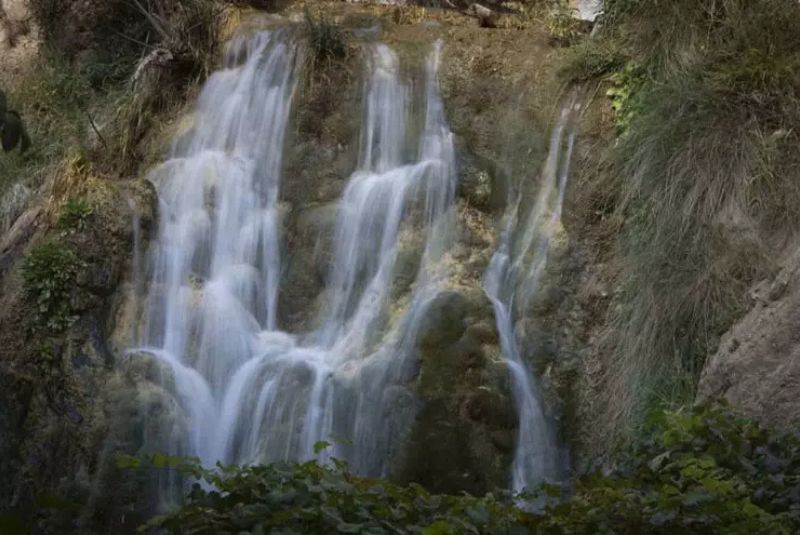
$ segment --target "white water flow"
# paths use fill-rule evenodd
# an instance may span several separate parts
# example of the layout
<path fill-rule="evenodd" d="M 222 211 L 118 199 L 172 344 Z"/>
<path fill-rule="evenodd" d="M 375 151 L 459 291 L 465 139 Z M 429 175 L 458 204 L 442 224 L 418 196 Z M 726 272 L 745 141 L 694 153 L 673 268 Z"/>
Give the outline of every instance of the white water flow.
<path fill-rule="evenodd" d="M 518 198 L 506 216 L 506 227 L 485 275 L 484 283 L 485 291 L 493 303 L 502 351 L 509 367 L 512 389 L 519 416 L 518 436 L 512 468 L 512 489 L 517 492 L 534 489 L 542 482 L 557 482 L 561 480 L 565 467 L 555 434 L 544 409 L 536 377 L 523 358 L 515 332 L 516 321 L 525 315 L 536 296 L 546 264 L 551 242 L 559 226 L 575 136 L 574 121 L 579 106 L 573 100 L 562 109 L 551 136 L 549 152 L 541 173 L 535 202 L 526 215 L 522 213 L 522 201 Z"/>
<path fill-rule="evenodd" d="M 444 274 L 442 256 L 448 250 L 455 183 L 454 148 L 438 92 L 439 44 L 427 60 L 422 132 L 409 132 L 415 92 L 401 82 L 399 60 L 387 46 L 376 46 L 369 61 L 359 169 L 350 177 L 341 200 L 335 235 L 335 256 L 325 293 L 327 299 L 315 332 L 302 335 L 278 331 L 276 325 L 280 262 L 278 205 L 281 159 L 295 81 L 296 48 L 280 35 L 263 33 L 249 40 L 237 39 L 228 48 L 225 68 L 211 76 L 200 96 L 194 128 L 177 144 L 172 157 L 152 174 L 161 198 L 160 234 L 152 258 L 144 341 L 133 353 L 148 353 L 171 369 L 176 397 L 186 419 L 184 436 L 172 440 L 170 454 L 198 456 L 205 464 L 302 460 L 334 454 L 365 475 L 386 475 L 393 448 L 398 446 L 417 410 L 413 396 L 404 385 L 414 373 L 414 343 L 419 323 Z M 395 266 L 404 235 L 421 237 L 422 259 L 405 306 L 394 304 Z M 345 440 L 318 456 L 315 443 L 337 437 Z M 418 146 L 409 146 L 410 134 L 416 135 Z"/>

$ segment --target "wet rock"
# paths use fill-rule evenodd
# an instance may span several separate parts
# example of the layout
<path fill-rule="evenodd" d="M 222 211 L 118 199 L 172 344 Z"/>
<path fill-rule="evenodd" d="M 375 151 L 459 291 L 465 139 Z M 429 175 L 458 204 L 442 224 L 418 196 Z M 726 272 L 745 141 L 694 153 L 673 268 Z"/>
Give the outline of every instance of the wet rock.
<path fill-rule="evenodd" d="M 445 291 L 435 298 L 426 312 L 417 341 L 420 357 L 420 367 L 415 383 L 421 408 L 414 422 L 407 447 L 397 473 L 400 480 L 417 482 L 436 492 L 454 492 L 465 491 L 478 494 L 507 485 L 513 450 L 513 439 L 517 423 L 504 363 L 498 361 L 499 351 L 490 342 L 498 338 L 493 321 L 491 305 L 481 291 Z"/>
<path fill-rule="evenodd" d="M 463 140 L 459 140 L 456 145 L 459 177 L 458 186 L 458 194 L 466 200 L 470 206 L 486 212 L 502 210 L 507 192 L 494 178 L 499 171 L 491 161 L 479 158 L 472 154 Z"/>
<path fill-rule="evenodd" d="M 467 300 L 462 294 L 455 292 L 445 292 L 436 297 L 429 306 L 426 317 L 428 321 L 424 321 L 421 327 L 418 339 L 418 344 L 424 350 L 442 348 L 449 346 L 459 340 L 466 328 L 465 318 L 467 305 Z"/>

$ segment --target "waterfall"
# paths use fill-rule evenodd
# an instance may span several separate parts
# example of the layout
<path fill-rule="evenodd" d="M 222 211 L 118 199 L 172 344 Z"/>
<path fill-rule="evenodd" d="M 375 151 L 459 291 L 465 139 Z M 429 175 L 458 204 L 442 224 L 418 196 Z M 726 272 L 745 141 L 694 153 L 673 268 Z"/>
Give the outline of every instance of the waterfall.
<path fill-rule="evenodd" d="M 546 266 L 551 241 L 559 226 L 569 172 L 575 136 L 575 116 L 579 108 L 574 96 L 562 109 L 551 135 L 549 151 L 541 173 L 536 200 L 526 216 L 522 212 L 522 202 L 519 196 L 506 215 L 506 225 L 484 278 L 484 288 L 493 305 L 503 354 L 508 364 L 512 389 L 519 416 L 518 436 L 512 468 L 512 489 L 517 492 L 534 489 L 541 482 L 558 482 L 563 476 L 566 467 L 555 434 L 544 409 L 536 376 L 522 357 L 519 343 L 515 333 L 515 323 L 529 309 L 539 290 L 541 277 Z"/>
<path fill-rule="evenodd" d="M 171 442 L 171 454 L 198 456 L 206 465 L 320 458 L 333 454 L 348 461 L 359 474 L 387 475 L 392 454 L 413 421 L 417 405 L 407 383 L 413 378 L 416 333 L 427 306 L 436 294 L 447 272 L 443 260 L 451 241 L 456 172 L 453 142 L 437 87 L 441 44 L 437 44 L 425 63 L 424 124 L 413 133 L 412 102 L 417 94 L 402 81 L 398 57 L 385 45 L 373 46 L 369 60 L 358 168 L 348 180 L 339 205 L 332 266 L 316 331 L 309 333 L 286 333 L 277 329 L 280 258 L 281 208 L 279 202 L 283 147 L 295 86 L 297 52 L 289 35 L 264 32 L 252 38 L 237 38 L 228 46 L 224 68 L 211 76 L 200 94 L 193 128 L 178 139 L 168 160 L 151 173 L 161 203 L 158 239 L 151 252 L 143 338 L 130 354 L 145 354 L 158 360 L 172 378 L 169 383 L 186 420 L 184 436 Z M 398 314 L 391 298 L 398 252 L 407 233 L 422 237 L 422 258 L 407 303 Z M 317 453 L 315 443 L 343 436 L 330 450 Z M 409 132 L 418 136 L 418 145 L 409 145 Z"/>

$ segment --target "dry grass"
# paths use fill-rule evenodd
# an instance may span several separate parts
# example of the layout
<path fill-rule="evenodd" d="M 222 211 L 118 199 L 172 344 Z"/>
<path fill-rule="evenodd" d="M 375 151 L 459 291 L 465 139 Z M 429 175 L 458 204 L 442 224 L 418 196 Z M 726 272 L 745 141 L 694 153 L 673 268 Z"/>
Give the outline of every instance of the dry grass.
<path fill-rule="evenodd" d="M 617 141 L 614 189 L 617 206 L 614 218 L 622 224 L 615 255 L 621 266 L 621 288 L 610 309 L 604 349 L 615 356 L 605 375 L 609 418 L 619 431 L 631 428 L 653 405 L 690 402 L 707 354 L 715 350 L 720 337 L 748 306 L 747 290 L 756 282 L 772 275 L 781 246 L 800 230 L 800 156 L 794 148 L 800 143 L 800 34 L 800 6 L 793 0 L 713 0 L 664 2 L 653 0 L 619 0 L 609 2 L 605 43 L 613 39 L 626 55 L 648 70 L 649 82 L 635 98 L 636 112 L 625 134 Z"/>

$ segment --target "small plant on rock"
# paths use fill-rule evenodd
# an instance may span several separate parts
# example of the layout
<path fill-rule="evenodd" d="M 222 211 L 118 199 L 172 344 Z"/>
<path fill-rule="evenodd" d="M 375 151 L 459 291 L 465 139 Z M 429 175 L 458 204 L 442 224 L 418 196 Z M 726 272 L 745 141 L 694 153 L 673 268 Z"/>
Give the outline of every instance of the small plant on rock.
<path fill-rule="evenodd" d="M 35 329 L 40 330 L 46 329 L 53 333 L 60 333 L 67 329 L 75 319 L 75 314 L 70 301 L 70 295 L 74 286 L 81 263 L 73 251 L 61 244 L 54 242 L 48 242 L 34 248 L 25 260 L 22 269 L 25 296 L 35 308 Z"/>
<path fill-rule="evenodd" d="M 89 220 L 94 213 L 94 208 L 88 200 L 82 197 L 70 197 L 67 201 L 61 213 L 59 220 L 59 226 L 66 231 L 82 231 L 86 229 Z"/>
<path fill-rule="evenodd" d="M 316 20 L 309 10 L 305 11 L 305 31 L 309 41 L 311 58 L 314 65 L 321 63 L 329 63 L 333 61 L 345 59 L 347 53 L 347 47 L 344 33 L 340 27 L 330 21 L 322 14 Z"/>
<path fill-rule="evenodd" d="M 578 39 L 582 33 L 582 24 L 576 17 L 576 13 L 568 1 L 564 0 L 556 0 L 545 14 L 545 25 L 554 42 L 561 45 L 569 45 Z"/>

